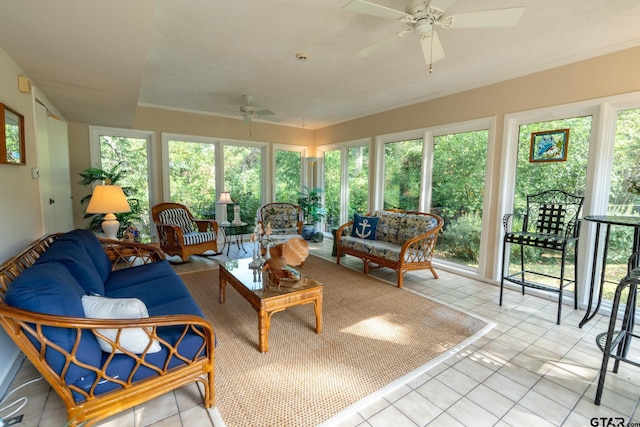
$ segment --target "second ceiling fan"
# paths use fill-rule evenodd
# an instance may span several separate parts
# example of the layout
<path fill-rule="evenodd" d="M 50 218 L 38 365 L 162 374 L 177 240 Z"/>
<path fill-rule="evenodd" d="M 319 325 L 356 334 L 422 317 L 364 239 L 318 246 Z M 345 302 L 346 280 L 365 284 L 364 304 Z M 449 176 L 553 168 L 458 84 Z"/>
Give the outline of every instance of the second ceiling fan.
<path fill-rule="evenodd" d="M 445 16 L 445 10 L 456 0 L 413 0 L 408 3 L 404 12 L 364 0 L 353 0 L 343 8 L 349 11 L 398 21 L 406 24 L 409 28 L 393 34 L 359 51 L 355 54 L 360 57 L 366 57 L 381 48 L 392 43 L 401 37 L 411 33 L 418 33 L 425 61 L 429 66 L 429 72 L 432 72 L 432 64 L 446 56 L 434 27 L 439 26 L 446 29 L 451 28 L 487 28 L 516 26 L 524 11 L 524 7 L 520 7 L 473 12 Z"/>

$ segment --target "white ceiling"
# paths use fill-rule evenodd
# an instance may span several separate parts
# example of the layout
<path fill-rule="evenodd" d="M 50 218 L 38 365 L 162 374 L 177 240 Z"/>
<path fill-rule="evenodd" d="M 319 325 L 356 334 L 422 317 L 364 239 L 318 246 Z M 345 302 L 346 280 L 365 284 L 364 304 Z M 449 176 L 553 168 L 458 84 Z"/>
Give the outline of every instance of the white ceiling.
<path fill-rule="evenodd" d="M 640 0 L 455 0 L 444 15 L 475 11 L 524 6 L 524 14 L 516 27 L 489 29 L 436 29 L 447 56 L 434 64 L 433 73 L 429 75 L 416 34 L 411 34 L 363 59 L 353 54 L 390 34 L 406 29 L 405 24 L 376 17 L 353 13 L 342 9 L 351 0 L 55 0 L 0 0 L 0 45 L 68 120 L 100 125 L 129 127 L 138 104 L 236 117 L 230 106 L 240 107 L 243 93 L 253 95 L 255 106 L 271 109 L 287 125 L 312 129 L 524 75 L 576 61 L 640 45 Z M 403 11 L 408 0 L 374 0 L 379 4 Z M 297 52 L 309 52 L 310 58 L 302 63 L 295 58 Z"/>

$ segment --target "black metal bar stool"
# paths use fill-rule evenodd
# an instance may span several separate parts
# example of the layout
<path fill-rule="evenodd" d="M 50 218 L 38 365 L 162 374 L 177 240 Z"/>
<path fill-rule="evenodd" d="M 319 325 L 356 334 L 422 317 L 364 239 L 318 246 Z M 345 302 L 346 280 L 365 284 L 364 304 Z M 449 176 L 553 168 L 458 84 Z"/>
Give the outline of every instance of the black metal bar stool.
<path fill-rule="evenodd" d="M 608 331 L 600 334 L 596 338 L 596 343 L 603 352 L 603 357 L 599 375 L 599 379 L 594 404 L 600 405 L 609 359 L 615 359 L 613 373 L 617 373 L 621 361 L 640 367 L 640 359 L 634 360 L 629 357 L 629 349 L 632 338 L 640 338 L 638 334 L 634 333 L 634 324 L 638 286 L 640 282 L 640 270 L 638 266 L 640 258 L 640 251 L 636 251 L 629 259 L 627 276 L 618 284 L 615 292 Z M 619 329 L 617 329 L 617 315 L 623 293 L 628 288 L 628 294 L 623 317 Z"/>

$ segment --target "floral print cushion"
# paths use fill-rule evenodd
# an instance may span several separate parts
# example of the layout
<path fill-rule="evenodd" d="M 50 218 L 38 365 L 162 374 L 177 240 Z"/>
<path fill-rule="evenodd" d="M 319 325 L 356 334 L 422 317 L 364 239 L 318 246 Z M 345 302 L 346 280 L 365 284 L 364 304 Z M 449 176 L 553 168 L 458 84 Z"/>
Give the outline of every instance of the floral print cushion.
<path fill-rule="evenodd" d="M 406 215 L 405 214 L 380 210 L 375 214 L 380 218 L 377 225 L 376 232 L 376 240 L 397 244 L 401 244 L 398 237 L 402 217 Z"/>
<path fill-rule="evenodd" d="M 378 240 L 372 240 L 349 236 L 342 236 L 341 241 L 341 246 L 353 249 L 363 253 L 370 254 L 375 256 L 393 261 L 398 261 L 401 248 L 401 246 L 391 243 Z"/>
<path fill-rule="evenodd" d="M 262 212 L 262 221 L 265 226 L 270 223 L 274 234 L 278 234 L 297 233 L 298 217 L 298 210 L 294 207 L 296 206 L 272 204 L 264 208 Z"/>
<path fill-rule="evenodd" d="M 409 239 L 428 232 L 437 226 L 437 221 L 435 218 L 421 215 L 407 214 L 401 218 L 401 224 L 398 231 L 398 244 L 403 244 Z"/>

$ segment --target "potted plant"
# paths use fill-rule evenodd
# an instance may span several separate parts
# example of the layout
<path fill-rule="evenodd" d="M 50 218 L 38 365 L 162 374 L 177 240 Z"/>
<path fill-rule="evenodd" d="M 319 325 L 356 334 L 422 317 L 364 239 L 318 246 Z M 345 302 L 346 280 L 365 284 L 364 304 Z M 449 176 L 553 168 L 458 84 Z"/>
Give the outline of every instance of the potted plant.
<path fill-rule="evenodd" d="M 298 204 L 303 209 L 303 218 L 304 222 L 302 234 L 302 237 L 307 240 L 311 240 L 312 238 L 317 232 L 316 225 L 325 214 L 325 213 L 320 202 L 321 199 L 322 189 L 318 187 L 311 189 L 304 185 L 303 191 L 299 193 Z"/>
<path fill-rule="evenodd" d="M 78 174 L 83 178 L 78 183 L 84 186 L 91 186 L 94 182 L 103 183 L 106 185 L 117 184 L 127 173 L 120 170 L 121 164 L 117 164 L 110 170 L 105 170 L 98 168 L 88 168 Z M 120 228 L 118 232 L 118 237 L 121 238 L 124 231 L 130 226 L 143 221 L 140 215 L 141 209 L 138 199 L 127 197 L 127 199 L 131 208 L 131 212 L 121 213 L 116 214 L 116 218 L 120 223 Z M 84 219 L 92 218 L 86 228 L 95 233 L 102 232 L 102 223 L 104 214 L 89 214 L 85 212 Z M 86 208 L 91 198 L 92 193 L 82 198 L 80 202 Z M 129 197 L 133 190 L 128 187 L 122 187 L 124 194 Z"/>

